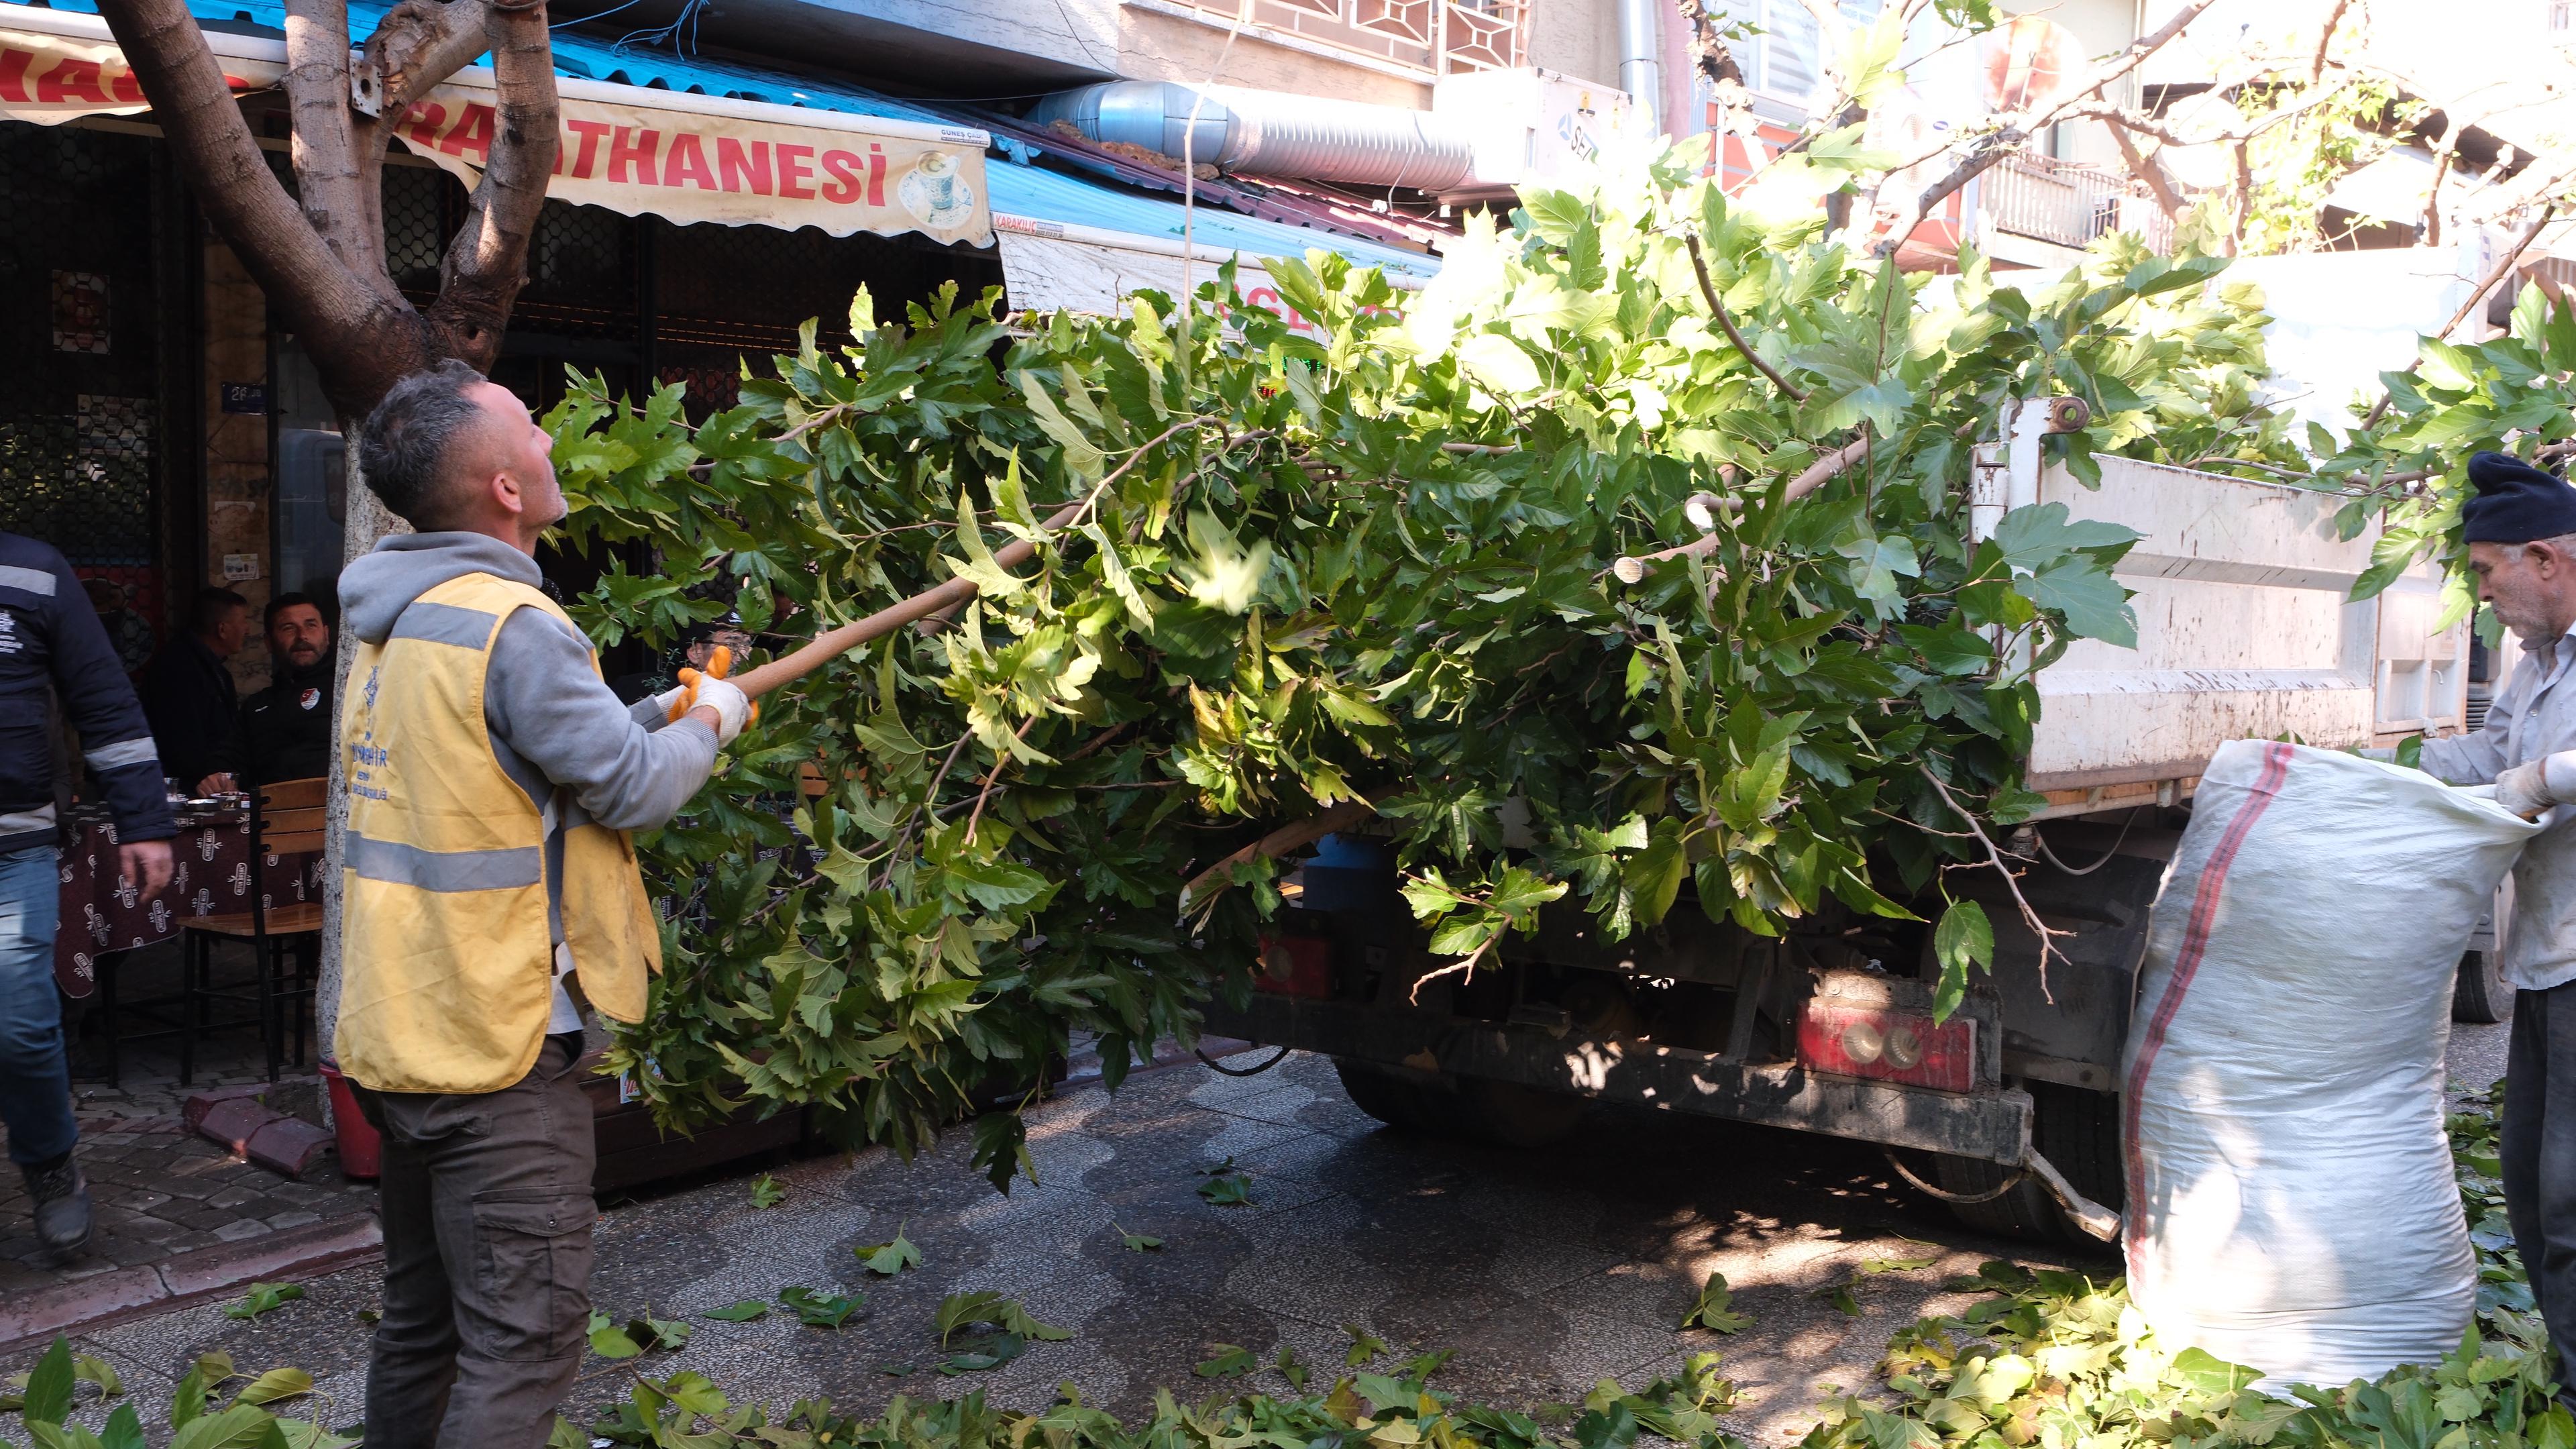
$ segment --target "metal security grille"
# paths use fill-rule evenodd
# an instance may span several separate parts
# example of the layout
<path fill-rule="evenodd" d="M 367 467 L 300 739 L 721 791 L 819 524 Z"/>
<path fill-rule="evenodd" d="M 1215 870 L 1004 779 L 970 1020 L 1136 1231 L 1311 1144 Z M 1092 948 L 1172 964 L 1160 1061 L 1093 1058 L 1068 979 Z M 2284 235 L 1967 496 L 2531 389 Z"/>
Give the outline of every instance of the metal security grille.
<path fill-rule="evenodd" d="M 444 173 L 430 168 L 388 164 L 383 171 L 382 204 L 388 272 L 399 288 L 421 306 L 436 298 L 445 247 L 457 223 L 454 213 L 461 209 L 462 188 Z"/>
<path fill-rule="evenodd" d="M 81 129 L 0 122 L 0 528 L 53 542 L 75 565 L 144 569 L 154 563 L 157 459 L 161 447 L 155 406 L 158 314 L 152 251 L 152 157 L 148 140 Z"/>
<path fill-rule="evenodd" d="M 656 311 L 654 369 L 658 381 L 686 383 L 691 409 L 700 414 L 734 405 L 744 358 L 757 374 L 767 371 L 769 358 L 797 350 L 799 328 L 810 317 L 818 322 L 818 340 L 828 348 L 850 341 L 849 315 L 853 295 L 868 286 L 879 317 L 900 318 L 904 304 L 928 298 L 943 282 L 954 278 L 965 296 L 999 280 L 997 267 L 981 259 L 936 251 L 869 234 L 835 238 L 815 229 L 657 225 L 653 292 Z"/>
<path fill-rule="evenodd" d="M 512 328 L 591 337 L 633 338 L 636 334 L 638 289 L 636 222 L 607 210 L 551 200 L 544 204 L 530 246 L 527 283 L 514 309 Z"/>

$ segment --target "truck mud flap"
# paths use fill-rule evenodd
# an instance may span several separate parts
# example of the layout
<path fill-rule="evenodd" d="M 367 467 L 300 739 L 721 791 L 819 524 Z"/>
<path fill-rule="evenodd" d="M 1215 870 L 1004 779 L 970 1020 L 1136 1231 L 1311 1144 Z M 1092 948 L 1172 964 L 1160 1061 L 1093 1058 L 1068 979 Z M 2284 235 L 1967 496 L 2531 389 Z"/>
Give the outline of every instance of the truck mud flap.
<path fill-rule="evenodd" d="M 2031 1098 L 2018 1088 L 1957 1093 L 1816 1073 L 1792 1063 L 1749 1064 L 1705 1052 L 1569 1033 L 1561 1038 L 1542 1028 L 1256 992 L 1242 1008 L 1212 1001 L 1204 1014 L 1209 1032 L 1407 1069 L 1497 1080 L 1675 1111 L 2019 1165 L 2030 1144 Z"/>

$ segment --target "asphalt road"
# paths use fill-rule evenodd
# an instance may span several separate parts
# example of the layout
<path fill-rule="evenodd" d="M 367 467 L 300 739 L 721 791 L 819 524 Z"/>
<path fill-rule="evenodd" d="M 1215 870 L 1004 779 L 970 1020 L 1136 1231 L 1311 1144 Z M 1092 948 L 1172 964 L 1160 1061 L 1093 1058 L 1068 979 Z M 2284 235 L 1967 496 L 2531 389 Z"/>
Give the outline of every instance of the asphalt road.
<path fill-rule="evenodd" d="M 883 1151 L 778 1166 L 783 1202 L 757 1210 L 739 1177 L 613 1208 L 602 1221 L 594 1296 L 605 1310 L 691 1318 L 695 1338 L 655 1371 L 693 1367 L 740 1400 L 828 1394 L 846 1405 L 984 1389 L 997 1403 L 1038 1407 L 1069 1379 L 1092 1401 L 1134 1414 L 1166 1386 L 1187 1402 L 1221 1389 L 1192 1369 L 1237 1345 L 1271 1365 L 1284 1347 L 1327 1372 L 1342 1363 L 1354 1324 L 1404 1350 L 1454 1350 L 1435 1383 L 1455 1392 L 1522 1408 L 1575 1399 L 1605 1376 L 1638 1385 L 1699 1349 L 1719 1349 L 1743 1396 L 1731 1426 L 1760 1445 L 1793 1442 L 1823 1395 L 1868 1385 L 1889 1334 L 1920 1315 L 1969 1305 L 1941 1284 L 1993 1256 L 2116 1274 L 2108 1251 L 2037 1249 L 1975 1235 L 1892 1178 L 1877 1150 L 1856 1144 L 1640 1111 L 1599 1111 L 1561 1148 L 1517 1153 L 1395 1135 L 1351 1107 L 1326 1061 L 1298 1055 L 1261 1077 L 1225 1078 L 1194 1064 L 1139 1077 L 1118 1094 L 1080 1090 L 1037 1109 L 1030 1142 L 1040 1181 L 999 1197 L 968 1169 L 962 1133 L 907 1166 Z M 305 1299 L 243 1323 L 206 1304 L 102 1331 L 78 1345 L 114 1364 L 153 1417 L 191 1356 L 221 1347 L 247 1372 L 293 1364 L 314 1372 L 332 1424 L 357 1420 L 376 1270 L 362 1267 L 313 1281 Z M 1036 1318 L 1074 1331 L 991 1372 L 939 1376 L 931 1319 L 943 1295 L 986 1287 L 1020 1298 Z M 858 1291 L 865 1306 L 838 1330 L 804 1326 L 783 1310 L 739 1325 L 695 1315 L 792 1285 Z M 1752 1326 L 1730 1337 L 1674 1326 L 1710 1271 L 1726 1273 Z M 2450 1049 L 2455 1086 L 2482 1087 L 2502 1070 L 2504 1027 L 2460 1028 Z M 923 1266 L 888 1280 L 865 1273 L 851 1251 L 900 1233 L 921 1248 Z M 1204 1170 L 1229 1159 L 1247 1176 L 1250 1202 L 1216 1207 L 1198 1193 Z M 575 1404 L 619 1393 L 624 1369 L 591 1363 Z M 1929 1259 L 1923 1268 L 1864 1273 L 1868 1261 Z M 1267 1366 L 1241 1382 L 1279 1392 L 1286 1382 Z M 1158 1250 L 1130 1251 L 1123 1233 L 1159 1237 Z M 1847 1284 L 1857 1316 L 1822 1296 Z"/>

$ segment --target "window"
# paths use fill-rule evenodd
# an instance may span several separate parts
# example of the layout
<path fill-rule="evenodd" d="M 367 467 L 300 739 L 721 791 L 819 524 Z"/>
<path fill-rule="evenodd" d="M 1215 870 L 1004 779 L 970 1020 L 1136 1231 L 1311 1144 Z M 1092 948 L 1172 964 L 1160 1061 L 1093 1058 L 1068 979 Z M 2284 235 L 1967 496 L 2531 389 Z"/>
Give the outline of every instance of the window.
<path fill-rule="evenodd" d="M 1728 19 L 1761 32 L 1734 43 L 1733 49 L 1750 90 L 1804 109 L 1823 74 L 1825 42 L 1817 18 L 1801 0 L 1724 0 L 1720 8 Z M 1862 26 L 1876 22 L 1881 0 L 1842 0 L 1837 9 L 1846 26 Z"/>

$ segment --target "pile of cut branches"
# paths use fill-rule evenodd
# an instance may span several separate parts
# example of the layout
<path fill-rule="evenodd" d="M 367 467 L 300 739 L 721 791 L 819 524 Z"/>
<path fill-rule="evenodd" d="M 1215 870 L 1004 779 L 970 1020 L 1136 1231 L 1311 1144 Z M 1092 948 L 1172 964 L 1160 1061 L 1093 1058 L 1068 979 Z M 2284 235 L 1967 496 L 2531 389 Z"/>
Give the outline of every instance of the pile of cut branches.
<path fill-rule="evenodd" d="M 742 384 L 742 405 L 689 427 L 673 390 L 633 407 L 586 386 L 551 416 L 578 542 L 647 544 L 655 569 L 611 572 L 576 611 L 604 645 L 634 635 L 656 646 L 731 605 L 771 649 L 942 586 L 946 607 L 778 695 L 688 815 L 644 844 L 670 927 L 650 1020 L 621 1036 L 618 1063 L 667 1117 L 696 1122 L 737 1101 L 826 1104 L 847 1136 L 912 1149 L 981 1085 L 1032 1081 L 1073 1029 L 1099 1033 L 1113 1082 L 1142 1044 L 1190 1032 L 1207 992 L 1243 988 L 1284 854 L 1328 828 L 1371 819 L 1391 836 L 1411 906 L 1447 970 L 1469 971 L 1560 899 L 1617 939 L 1682 903 L 1760 934 L 1827 917 L 1935 921 L 1948 1003 L 1991 951 L 1991 922 L 1944 883 L 1951 870 L 1991 868 L 1983 833 L 2036 807 L 2018 772 L 2039 705 L 2031 676 L 2078 636 L 2130 642 L 2135 626 L 2110 569 L 2133 536 L 2037 505 L 1970 539 L 1971 460 L 2019 401 L 2080 396 L 2093 421 L 2048 447 L 2082 477 L 2105 451 L 2184 460 L 2262 430 L 2260 300 L 2205 259 L 2162 260 L 2117 237 L 2044 287 L 2005 285 L 1973 253 L 1939 286 L 1730 209 L 1687 147 L 1574 192 L 1532 192 L 1506 226 L 1475 218 L 1431 288 L 1409 296 L 1323 252 L 1267 264 L 1294 317 L 1241 306 L 1226 272 L 1187 307 L 1144 293 L 1123 318 L 1013 315 L 948 292 L 892 321 L 858 298 L 847 351 L 806 348 Z M 1015 1115 L 981 1122 L 980 1161 L 1002 1183 L 1025 1162 Z"/>
<path fill-rule="evenodd" d="M 1875 1404 L 1853 1396 L 1833 1401 L 1801 1449 L 1936 1449 L 1940 1446 L 2190 1446 L 2384 1446 L 2389 1449 L 2569 1449 L 2576 1444 L 2576 1418 L 2554 1398 L 2560 1373 L 2502 1211 L 2493 1112 L 2477 1101 L 2451 1120 L 2455 1162 L 2481 1272 L 2478 1315 L 2458 1348 L 2436 1363 L 2400 1367 L 2372 1382 L 2251 1388 L 2258 1372 L 2198 1350 L 2158 1343 L 2119 1281 L 1993 1262 L 1961 1286 L 1995 1294 L 1962 1315 L 1922 1320 L 1897 1334 L 1883 1363 L 1885 1395 Z"/>

